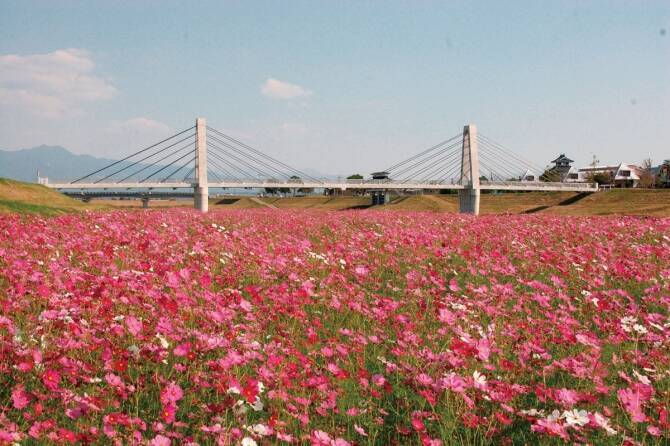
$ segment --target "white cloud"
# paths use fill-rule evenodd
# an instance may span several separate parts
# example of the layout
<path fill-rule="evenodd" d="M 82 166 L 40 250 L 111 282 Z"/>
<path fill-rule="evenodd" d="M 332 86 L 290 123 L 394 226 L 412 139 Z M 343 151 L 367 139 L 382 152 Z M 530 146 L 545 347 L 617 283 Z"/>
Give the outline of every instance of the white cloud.
<path fill-rule="evenodd" d="M 261 87 L 261 93 L 265 96 L 274 99 L 291 99 L 311 96 L 312 92 L 301 86 L 282 81 L 272 78 L 268 78 Z"/>
<path fill-rule="evenodd" d="M 131 133 L 135 134 L 158 133 L 166 135 L 170 133 L 170 127 L 164 123 L 144 117 L 137 117 L 121 122 L 113 122 L 110 127 L 111 130 L 115 131 Z"/>
<path fill-rule="evenodd" d="M 83 103 L 109 99 L 117 93 L 117 89 L 105 79 L 94 74 L 95 65 L 89 53 L 81 49 L 62 49 L 46 54 L 20 55 L 0 55 L 0 106 L 14 110 L 21 109 L 36 115 L 54 118 L 78 111 Z"/>
<path fill-rule="evenodd" d="M 105 130 L 106 135 L 105 140 L 111 144 L 108 150 L 112 153 L 116 151 L 116 155 L 131 153 L 146 146 L 157 142 L 169 136 L 173 133 L 172 129 L 166 124 L 146 117 L 137 117 L 123 121 L 113 121 Z"/>

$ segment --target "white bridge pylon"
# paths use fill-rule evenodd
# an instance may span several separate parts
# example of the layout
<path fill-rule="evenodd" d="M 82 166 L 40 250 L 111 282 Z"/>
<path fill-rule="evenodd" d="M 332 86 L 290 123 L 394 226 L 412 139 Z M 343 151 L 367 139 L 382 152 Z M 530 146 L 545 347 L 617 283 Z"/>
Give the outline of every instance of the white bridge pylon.
<path fill-rule="evenodd" d="M 68 182 L 50 182 L 44 178 L 38 179 L 44 186 L 63 191 L 79 190 L 78 194 L 121 196 L 124 190 L 130 196 L 136 196 L 144 191 L 147 201 L 153 189 L 193 189 L 194 208 L 204 213 L 208 212 L 209 188 L 322 189 L 359 189 L 379 192 L 417 190 L 458 190 L 460 213 L 479 215 L 481 190 L 550 191 L 594 192 L 598 189 L 597 184 L 539 180 L 526 181 L 526 175 L 518 172 L 533 170 L 546 175 L 544 169 L 532 165 L 494 141 L 478 133 L 475 124 L 465 125 L 462 133 L 394 165 L 382 172 L 385 176 L 369 180 L 348 179 L 335 181 L 317 179 L 207 125 L 205 118 L 197 118 L 194 126 L 76 180 Z M 480 167 L 489 175 L 485 180 L 480 178 Z"/>
<path fill-rule="evenodd" d="M 196 183 L 194 187 L 194 207 L 204 213 L 208 212 L 208 201 L 209 193 L 207 153 L 206 126 L 206 122 L 204 118 L 197 118 L 195 127 L 196 131 L 196 146 L 195 150 L 196 154 L 195 161 L 195 173 Z"/>
<path fill-rule="evenodd" d="M 480 197 L 481 193 L 480 184 L 479 159 L 478 154 L 477 133 L 476 126 L 472 124 L 464 126 L 462 142 L 461 171 L 461 183 L 465 188 L 458 191 L 459 199 L 459 209 L 460 213 L 465 213 L 479 215 Z"/>

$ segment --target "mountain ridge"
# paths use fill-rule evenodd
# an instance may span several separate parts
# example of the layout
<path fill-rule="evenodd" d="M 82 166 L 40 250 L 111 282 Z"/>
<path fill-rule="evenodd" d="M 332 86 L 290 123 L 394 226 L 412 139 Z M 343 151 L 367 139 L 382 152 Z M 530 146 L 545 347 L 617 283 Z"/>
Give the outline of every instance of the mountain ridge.
<path fill-rule="evenodd" d="M 115 161 L 107 158 L 100 158 L 86 154 L 75 154 L 63 147 L 58 145 L 54 146 L 44 144 L 35 147 L 16 150 L 0 150 L 0 177 L 4 177 L 27 182 L 36 182 L 38 170 L 42 177 L 52 178 L 56 180 L 73 180 L 86 173 L 106 166 Z"/>
<path fill-rule="evenodd" d="M 8 178 L 26 182 L 37 182 L 37 172 L 39 171 L 41 177 L 49 178 L 50 182 L 63 181 L 72 181 L 86 174 L 102 168 L 118 160 L 101 158 L 86 154 L 76 154 L 59 145 L 49 145 L 43 144 L 35 147 L 15 150 L 0 150 L 0 177 Z M 336 179 L 339 175 L 325 175 L 313 169 L 305 168 L 300 170 L 308 175 L 318 178 Z M 120 163 L 119 168 L 125 165 Z"/>

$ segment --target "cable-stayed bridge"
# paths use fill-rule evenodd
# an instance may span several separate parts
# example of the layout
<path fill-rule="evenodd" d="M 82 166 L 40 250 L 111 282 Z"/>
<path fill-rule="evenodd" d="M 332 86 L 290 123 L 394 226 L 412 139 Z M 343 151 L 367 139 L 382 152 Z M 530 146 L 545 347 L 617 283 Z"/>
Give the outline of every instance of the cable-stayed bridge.
<path fill-rule="evenodd" d="M 560 178 L 545 178 L 553 175 L 477 131 L 474 125 L 467 125 L 458 134 L 373 174 L 372 179 L 336 181 L 316 178 L 206 124 L 205 118 L 197 118 L 195 125 L 99 169 L 69 182 L 50 182 L 46 179 L 39 179 L 42 184 L 74 196 L 138 196 L 149 197 L 147 190 L 155 197 L 184 196 L 178 189 L 192 189 L 195 207 L 207 213 L 209 188 L 317 189 L 365 189 L 382 203 L 388 191 L 419 190 L 458 190 L 461 212 L 479 214 L 480 190 L 555 191 L 589 192 L 598 190 L 597 184 L 560 182 Z M 544 173 L 543 182 L 538 179 Z"/>

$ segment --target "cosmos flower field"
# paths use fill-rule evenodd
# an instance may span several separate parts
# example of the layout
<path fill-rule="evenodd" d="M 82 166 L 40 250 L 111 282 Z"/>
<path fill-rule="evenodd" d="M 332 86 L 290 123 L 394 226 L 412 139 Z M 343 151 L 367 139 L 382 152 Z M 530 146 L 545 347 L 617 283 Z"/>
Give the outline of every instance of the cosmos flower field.
<path fill-rule="evenodd" d="M 72 214 L 49 218 L 0 215 L 0 444 L 77 443 L 81 444 L 220 445 L 312 444 L 317 446 L 491 444 L 669 444 L 670 433 L 670 220 L 627 217 L 562 218 L 547 216 L 469 216 L 406 212 L 308 212 L 269 210 L 215 211 L 203 216 L 189 209 L 126 211 Z"/>

